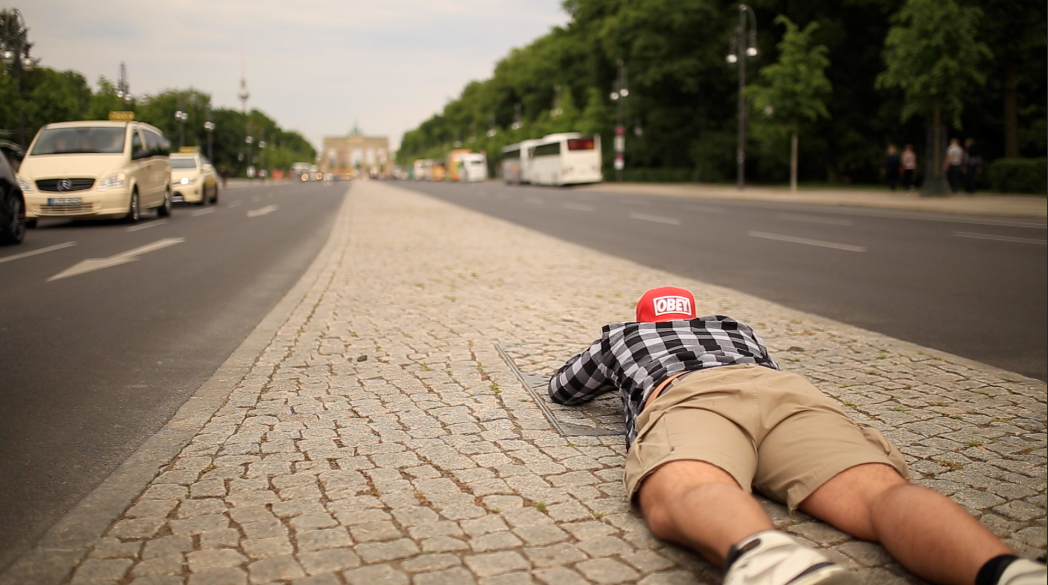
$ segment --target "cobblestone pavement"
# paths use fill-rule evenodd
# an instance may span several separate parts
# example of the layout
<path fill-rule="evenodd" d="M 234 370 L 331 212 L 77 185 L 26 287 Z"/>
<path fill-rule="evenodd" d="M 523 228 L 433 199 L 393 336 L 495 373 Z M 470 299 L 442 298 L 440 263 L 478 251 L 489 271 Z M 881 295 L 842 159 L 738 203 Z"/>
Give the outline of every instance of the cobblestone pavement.
<path fill-rule="evenodd" d="M 601 324 L 631 318 L 634 300 L 648 287 L 671 284 L 693 289 L 703 313 L 725 313 L 756 327 L 783 368 L 805 375 L 855 416 L 878 427 L 902 448 L 918 482 L 951 496 L 1024 555 L 1045 553 L 1046 384 L 789 309 L 732 291 L 642 267 L 381 183 L 357 182 L 352 187 L 322 265 L 301 301 L 239 378 L 229 382 L 228 398 L 81 556 L 62 581 L 71 584 L 198 585 L 291 583 L 295 585 L 446 584 L 517 585 L 720 583 L 721 572 L 688 551 L 656 540 L 626 504 L 621 478 L 625 447 L 613 406 L 600 402 L 580 412 L 538 403 L 528 387 L 598 336 Z M 801 514 L 788 515 L 780 505 L 763 502 L 776 524 L 856 571 L 869 583 L 916 583 L 876 545 L 860 542 Z"/>

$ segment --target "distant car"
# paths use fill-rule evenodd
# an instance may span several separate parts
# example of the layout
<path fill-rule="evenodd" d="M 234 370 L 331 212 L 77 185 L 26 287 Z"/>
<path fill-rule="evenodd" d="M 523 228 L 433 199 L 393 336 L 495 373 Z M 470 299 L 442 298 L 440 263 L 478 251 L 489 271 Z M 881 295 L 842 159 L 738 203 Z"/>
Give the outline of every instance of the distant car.
<path fill-rule="evenodd" d="M 54 123 L 46 125 L 39 130 L 19 168 L 18 181 L 25 197 L 27 226 L 35 228 L 38 218 L 123 218 L 131 222 L 137 222 L 143 209 L 155 209 L 161 218 L 170 215 L 172 200 L 169 154 L 170 145 L 160 130 L 148 124 L 131 120 L 109 120 Z"/>
<path fill-rule="evenodd" d="M 0 144 L 0 172 L 0 243 L 7 244 L 20 244 L 24 239 L 26 228 L 25 205 L 24 196 L 17 180 L 15 170 L 18 164 L 17 154 L 21 151 L 14 144 Z"/>
<path fill-rule="evenodd" d="M 205 205 L 209 203 L 217 203 L 219 198 L 219 184 L 217 172 L 209 159 L 198 153 L 184 153 L 170 154 L 171 176 L 171 181 L 173 192 L 173 201 Z"/>

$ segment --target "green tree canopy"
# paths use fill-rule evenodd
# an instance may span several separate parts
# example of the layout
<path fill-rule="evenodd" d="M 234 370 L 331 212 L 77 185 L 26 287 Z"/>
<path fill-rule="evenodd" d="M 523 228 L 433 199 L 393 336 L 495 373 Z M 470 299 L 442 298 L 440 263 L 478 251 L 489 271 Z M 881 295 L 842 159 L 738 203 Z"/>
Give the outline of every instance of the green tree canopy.
<path fill-rule="evenodd" d="M 993 56 L 987 45 L 977 39 L 978 24 L 983 14 L 980 8 L 960 5 L 954 0 L 907 0 L 903 7 L 890 19 L 893 25 L 887 34 L 883 56 L 886 68 L 877 78 L 877 87 L 883 89 L 900 89 L 904 96 L 901 118 L 903 122 L 914 116 L 922 116 L 930 121 L 932 136 L 931 153 L 927 160 L 929 170 L 923 190 L 929 194 L 945 191 L 941 170 L 943 133 L 941 116 L 946 115 L 955 128 L 960 129 L 965 102 L 974 89 L 986 83 L 986 73 L 980 66 Z"/>
<path fill-rule="evenodd" d="M 937 111 L 947 115 L 955 127 L 960 128 L 966 93 L 986 83 L 986 72 L 979 66 L 993 55 L 988 47 L 976 37 L 978 25 L 983 13 L 979 8 L 959 5 L 955 0 L 907 0 L 903 7 L 890 19 L 893 24 L 887 35 L 883 56 L 886 68 L 877 78 L 877 87 L 884 89 L 901 89 L 906 100 L 901 112 L 903 121 L 915 115 L 933 115 Z"/>
<path fill-rule="evenodd" d="M 788 128 L 791 135 L 790 183 L 793 190 L 797 189 L 797 166 L 799 133 L 801 123 L 831 116 L 824 101 L 832 92 L 832 85 L 823 72 L 830 64 L 827 54 L 828 50 L 824 45 L 813 45 L 812 37 L 819 24 L 812 21 L 802 30 L 785 15 L 779 15 L 774 22 L 785 26 L 786 30 L 781 41 L 777 46 L 779 53 L 779 61 L 761 68 L 760 75 L 763 84 L 749 87 L 746 92 L 752 98 L 755 109 Z"/>

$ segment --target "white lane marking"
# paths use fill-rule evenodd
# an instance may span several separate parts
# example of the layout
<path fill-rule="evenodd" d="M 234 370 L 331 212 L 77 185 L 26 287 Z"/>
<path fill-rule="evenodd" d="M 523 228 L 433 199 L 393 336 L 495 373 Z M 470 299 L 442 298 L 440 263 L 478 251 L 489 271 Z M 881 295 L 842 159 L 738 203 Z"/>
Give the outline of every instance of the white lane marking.
<path fill-rule="evenodd" d="M 579 204 L 567 202 L 563 204 L 563 207 L 569 209 L 586 212 L 591 212 L 595 209 L 591 205 Z"/>
<path fill-rule="evenodd" d="M 266 215 L 275 211 L 279 209 L 279 206 L 275 205 L 269 205 L 255 210 L 247 211 L 247 217 L 251 218 Z"/>
<path fill-rule="evenodd" d="M 681 221 L 678 219 L 660 216 L 636 213 L 630 213 L 629 217 L 633 219 L 648 221 L 672 225 L 681 225 Z"/>
<path fill-rule="evenodd" d="M 529 203 L 541 205 L 545 204 L 545 201 L 539 198 L 535 197 L 525 197 L 524 200 Z"/>
<path fill-rule="evenodd" d="M 955 232 L 954 236 L 966 238 L 992 240 L 1019 243 L 1024 243 L 1040 245 L 1048 245 L 1048 241 L 1029 238 L 1025 238 L 999 235 L 961 232 Z"/>
<path fill-rule="evenodd" d="M 29 257 L 54 251 L 70 247 L 75 245 L 75 242 L 67 242 L 51 246 L 13 255 L 0 258 L 0 263 L 3 263 Z"/>
<path fill-rule="evenodd" d="M 192 213 L 192 217 L 196 217 L 211 213 L 212 213 L 216 210 L 213 208 L 207 208 L 205 209 L 197 210 Z"/>
<path fill-rule="evenodd" d="M 831 218 L 809 215 L 783 213 L 779 213 L 776 218 L 783 220 L 804 222 L 825 224 L 850 226 L 854 223 L 848 219 L 843 219 Z"/>
<path fill-rule="evenodd" d="M 127 232 L 133 232 L 142 230 L 157 226 L 166 224 L 168 220 L 161 220 L 142 224 L 127 228 Z"/>
<path fill-rule="evenodd" d="M 774 240 L 829 248 L 855 252 L 864 252 L 868 249 L 864 247 L 854 246 L 843 244 L 782 235 L 753 231 L 749 231 L 748 235 L 755 237 Z"/>
<path fill-rule="evenodd" d="M 48 282 L 97 270 L 136 261 L 138 256 L 184 242 L 186 238 L 166 238 L 107 258 L 87 259 L 73 266 L 66 270 L 47 279 Z"/>
<path fill-rule="evenodd" d="M 704 212 L 709 213 L 722 213 L 725 211 L 723 208 L 710 206 L 698 205 L 684 205 L 683 208 L 687 210 Z"/>

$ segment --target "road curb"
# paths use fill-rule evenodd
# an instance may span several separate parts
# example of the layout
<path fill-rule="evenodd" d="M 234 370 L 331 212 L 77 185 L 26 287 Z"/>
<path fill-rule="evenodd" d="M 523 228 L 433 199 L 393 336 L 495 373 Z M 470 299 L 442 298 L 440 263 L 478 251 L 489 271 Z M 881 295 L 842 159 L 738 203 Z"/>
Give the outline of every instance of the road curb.
<path fill-rule="evenodd" d="M 160 472 L 189 442 L 220 407 L 270 344 L 280 328 L 286 324 L 324 274 L 332 259 L 345 244 L 351 207 L 348 188 L 327 242 L 299 280 L 219 368 L 183 405 L 161 430 L 148 439 L 107 478 L 52 527 L 33 548 L 18 557 L 0 576 L 0 585 L 54 585 L 63 582 L 74 567 L 81 561 L 91 545 L 112 525 Z"/>

